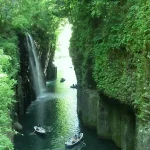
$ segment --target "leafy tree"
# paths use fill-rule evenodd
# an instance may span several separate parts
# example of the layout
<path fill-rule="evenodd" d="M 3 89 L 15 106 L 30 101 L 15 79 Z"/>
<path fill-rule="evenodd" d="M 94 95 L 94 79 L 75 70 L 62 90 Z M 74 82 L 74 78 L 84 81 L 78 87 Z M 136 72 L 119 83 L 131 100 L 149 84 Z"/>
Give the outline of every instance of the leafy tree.
<path fill-rule="evenodd" d="M 149 30 L 150 14 L 150 2 L 143 0 L 130 0 L 126 1 L 122 0 L 85 0 L 79 1 L 75 0 L 71 1 L 67 0 L 59 0 L 58 3 L 59 10 L 64 12 L 61 13 L 69 18 L 70 23 L 73 25 L 73 32 L 71 40 L 70 49 L 70 55 L 72 56 L 78 81 L 81 86 L 89 86 L 89 72 L 92 72 L 91 80 L 96 82 L 97 89 L 104 92 L 107 95 L 120 100 L 122 102 L 131 105 L 135 110 L 140 119 L 144 122 L 148 122 L 149 114 L 149 109 L 150 103 L 146 101 L 143 95 L 149 95 L 149 66 L 148 68 L 149 60 L 149 48 L 150 34 Z"/>
<path fill-rule="evenodd" d="M 0 149 L 3 150 L 9 149 L 9 150 L 13 149 L 13 145 L 7 135 L 8 132 L 11 132 L 11 121 L 9 113 L 10 109 L 13 105 L 15 92 L 15 87 L 17 83 L 17 76 L 20 69 L 20 64 L 18 46 L 18 33 L 26 34 L 28 31 L 32 34 L 40 47 L 39 51 L 44 54 L 46 52 L 50 50 L 54 55 L 54 51 L 56 39 L 56 31 L 59 25 L 60 18 L 55 14 L 59 14 L 56 8 L 56 0 L 40 0 L 42 1 L 36 0 L 0 0 L 0 61 L 0 111 L 1 115 L 0 120 L 1 127 L 0 128 L 0 137 L 1 135 L 0 144 Z"/>
<path fill-rule="evenodd" d="M 11 150 L 13 149 L 13 145 L 7 135 L 8 133 L 13 134 L 13 132 L 11 130 L 11 120 L 9 115 L 9 109 L 12 104 L 12 103 L 14 100 L 14 90 L 13 92 L 12 88 L 14 85 L 15 81 L 9 78 L 5 72 L 5 69 L 9 67 L 9 61 L 11 58 L 9 56 L 5 55 L 4 54 L 2 49 L 0 49 L 0 82 L 0 114 L 0 125 L 1 123 L 0 130 L 0 137 L 1 135 L 0 144 L 0 149 L 4 150 L 7 149 Z"/>

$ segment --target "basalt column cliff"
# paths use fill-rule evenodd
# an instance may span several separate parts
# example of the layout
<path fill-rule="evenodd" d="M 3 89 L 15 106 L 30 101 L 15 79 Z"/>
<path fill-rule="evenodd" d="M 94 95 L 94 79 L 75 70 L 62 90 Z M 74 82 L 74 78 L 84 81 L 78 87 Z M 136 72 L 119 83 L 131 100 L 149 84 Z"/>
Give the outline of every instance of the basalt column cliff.
<path fill-rule="evenodd" d="M 149 26 L 150 4 L 145 1 L 123 1 L 125 0 L 115 1 L 103 0 L 105 1 L 86 1 L 78 3 L 73 3 L 72 1 L 73 8 L 70 21 L 73 26 L 73 31 L 70 48 L 70 54 L 73 60 L 78 83 L 78 113 L 81 117 L 85 125 L 95 129 L 100 137 L 113 140 L 122 150 L 150 150 L 150 128 L 149 124 L 150 116 L 150 66 L 149 68 L 150 60 L 150 37 Z"/>

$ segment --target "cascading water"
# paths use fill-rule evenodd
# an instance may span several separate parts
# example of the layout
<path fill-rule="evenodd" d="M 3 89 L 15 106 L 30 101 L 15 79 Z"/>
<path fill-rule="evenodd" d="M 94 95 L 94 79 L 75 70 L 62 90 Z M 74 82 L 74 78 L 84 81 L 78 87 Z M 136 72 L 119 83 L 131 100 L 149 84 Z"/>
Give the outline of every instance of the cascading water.
<path fill-rule="evenodd" d="M 44 93 L 46 90 L 46 86 L 43 74 L 41 67 L 40 62 L 38 58 L 37 52 L 36 51 L 36 47 L 33 39 L 31 35 L 27 33 L 26 38 L 27 43 L 27 47 L 29 54 L 29 59 L 30 67 L 32 68 L 30 68 L 32 75 L 33 80 L 33 84 L 36 95 L 37 98 L 42 97 Z"/>

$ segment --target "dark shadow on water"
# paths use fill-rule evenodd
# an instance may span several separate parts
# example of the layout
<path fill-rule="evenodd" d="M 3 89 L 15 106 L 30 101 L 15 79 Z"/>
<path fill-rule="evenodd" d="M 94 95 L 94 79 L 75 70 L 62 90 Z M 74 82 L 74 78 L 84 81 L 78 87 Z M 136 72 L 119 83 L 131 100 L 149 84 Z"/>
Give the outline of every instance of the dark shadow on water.
<path fill-rule="evenodd" d="M 96 129 L 92 129 L 88 127 L 83 125 L 82 121 L 80 121 L 80 125 L 79 125 L 82 133 L 83 132 L 84 134 L 84 142 L 86 145 L 86 147 L 83 147 L 82 150 L 122 150 L 118 147 L 117 147 L 113 141 L 100 138 L 97 134 Z"/>

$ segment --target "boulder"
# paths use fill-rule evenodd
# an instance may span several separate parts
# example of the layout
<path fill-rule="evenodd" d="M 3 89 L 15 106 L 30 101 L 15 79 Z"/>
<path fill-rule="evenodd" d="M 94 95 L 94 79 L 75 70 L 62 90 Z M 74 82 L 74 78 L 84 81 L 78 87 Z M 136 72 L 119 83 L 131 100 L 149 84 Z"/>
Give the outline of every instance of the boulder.
<path fill-rule="evenodd" d="M 15 122 L 13 126 L 16 131 L 21 130 L 23 129 L 22 125 L 18 122 Z"/>

